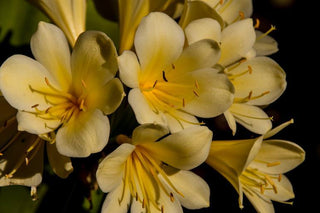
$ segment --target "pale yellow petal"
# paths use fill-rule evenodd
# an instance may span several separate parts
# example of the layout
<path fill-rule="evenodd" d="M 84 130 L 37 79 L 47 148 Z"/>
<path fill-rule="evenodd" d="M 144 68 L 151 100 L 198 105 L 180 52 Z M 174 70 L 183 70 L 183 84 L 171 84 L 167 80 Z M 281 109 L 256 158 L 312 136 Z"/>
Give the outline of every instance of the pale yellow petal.
<path fill-rule="evenodd" d="M 124 84 L 128 86 L 128 87 L 135 88 L 139 87 L 138 75 L 140 70 L 140 65 L 138 61 L 137 57 L 134 52 L 130 51 L 124 51 L 118 58 L 119 70 L 120 78 Z"/>
<path fill-rule="evenodd" d="M 221 27 L 219 23 L 215 20 L 210 18 L 201 18 L 203 19 L 198 19 L 191 22 L 185 29 L 186 38 L 187 38 L 189 44 L 191 44 L 197 41 L 204 39 L 211 39 L 217 42 L 221 42 Z"/>
<path fill-rule="evenodd" d="M 263 56 L 270 55 L 277 52 L 279 50 L 277 41 L 270 36 L 266 35 L 265 37 L 261 31 L 256 31 L 256 37 L 258 38 L 261 36 L 262 36 L 260 39 L 257 39 L 254 45 L 254 49 L 255 49 L 258 56 Z"/>
<path fill-rule="evenodd" d="M 169 132 L 169 131 L 165 126 L 153 124 L 143 124 L 134 129 L 133 133 L 132 134 L 132 144 L 136 145 L 146 143 L 155 142 L 162 138 L 164 136 L 170 133 Z"/>
<path fill-rule="evenodd" d="M 205 161 L 208 155 L 211 142 L 212 138 L 212 133 L 207 127 L 201 126 L 193 126 L 172 134 L 157 142 L 144 143 L 143 145 L 155 158 L 160 160 L 176 168 L 188 170 L 193 168 L 199 165 Z"/>
<path fill-rule="evenodd" d="M 127 213 L 129 209 L 131 201 L 131 195 L 129 190 L 127 188 L 123 195 L 123 198 L 120 203 L 119 200 L 122 196 L 123 190 L 123 184 L 119 184 L 119 186 L 108 194 L 105 199 L 102 206 L 101 211 L 101 213 Z"/>
<path fill-rule="evenodd" d="M 73 116 L 70 121 L 60 128 L 57 133 L 56 138 L 56 143 L 58 152 L 65 156 L 72 157 L 86 157 L 93 153 L 99 152 L 105 147 L 107 143 L 109 138 L 110 128 L 108 117 L 104 115 L 100 110 L 96 109 L 96 110 L 89 112 L 79 112 L 78 116 Z"/>
<path fill-rule="evenodd" d="M 219 61 L 222 65 L 226 66 L 234 62 L 235 62 L 243 57 L 252 49 L 255 42 L 256 37 L 255 32 L 253 25 L 252 19 L 244 19 L 228 26 L 222 31 L 221 48 L 221 57 Z"/>
<path fill-rule="evenodd" d="M 37 61 L 41 63 L 54 77 L 59 84 L 62 90 L 68 91 L 71 81 L 70 53 L 69 45 L 62 31 L 57 27 L 55 25 L 44 22 L 39 22 L 37 32 L 32 36 L 30 44 L 33 54 Z"/>
<path fill-rule="evenodd" d="M 262 197 L 260 191 L 259 193 L 255 193 L 255 192 L 248 190 L 250 189 L 245 188 L 244 191 L 245 194 L 248 199 L 254 207 L 255 208 L 257 212 L 262 213 L 275 213 L 275 211 L 272 203 L 271 200 L 264 197 Z"/>
<path fill-rule="evenodd" d="M 185 112 L 181 110 L 177 110 L 173 112 L 175 113 L 169 114 L 165 114 L 167 122 L 168 127 L 172 133 L 177 132 L 184 129 L 195 125 L 199 125 L 200 123 L 198 120 L 195 116 Z"/>
<path fill-rule="evenodd" d="M 173 63 L 181 54 L 184 43 L 184 32 L 176 22 L 166 14 L 158 12 L 153 12 L 144 18 L 143 18 L 137 30 L 134 43 L 135 45 L 135 49 L 141 65 L 141 69 L 145 74 L 145 76 L 147 72 L 160 72 Z"/>
<path fill-rule="evenodd" d="M 235 135 L 237 127 L 235 118 L 234 117 L 230 111 L 228 110 L 227 110 L 223 113 L 226 120 L 230 129 L 231 129 L 233 135 Z"/>

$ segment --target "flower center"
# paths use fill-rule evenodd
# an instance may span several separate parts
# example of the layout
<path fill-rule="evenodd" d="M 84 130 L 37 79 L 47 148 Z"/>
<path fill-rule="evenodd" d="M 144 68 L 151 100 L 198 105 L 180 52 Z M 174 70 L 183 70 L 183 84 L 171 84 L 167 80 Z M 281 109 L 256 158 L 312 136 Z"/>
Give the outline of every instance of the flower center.
<path fill-rule="evenodd" d="M 280 182 L 282 178 L 282 174 L 276 175 L 265 174 L 257 169 L 248 167 L 241 175 L 240 177 L 240 181 L 241 183 L 249 188 L 256 188 L 261 191 L 259 192 L 263 195 L 266 190 L 273 190 L 273 191 L 276 195 L 278 192 L 276 185 L 274 181 L 275 180 L 279 182 Z M 275 162 L 265 162 L 267 167 L 271 167 L 275 166 L 280 165 L 280 164 L 279 160 Z"/>
<path fill-rule="evenodd" d="M 41 90 L 33 87 L 29 85 L 31 92 L 35 92 L 43 96 L 45 100 L 50 106 L 46 109 L 42 110 L 38 108 L 39 104 L 36 104 L 30 107 L 35 111 L 27 111 L 43 119 L 48 120 L 60 120 L 62 124 L 67 123 L 72 117 L 77 115 L 81 111 L 86 111 L 86 107 L 85 103 L 86 97 L 86 93 L 84 93 L 77 98 L 73 94 L 59 90 L 52 85 L 46 77 L 45 81 L 48 87 L 46 90 Z M 86 88 L 84 81 L 83 83 L 83 87 Z"/>
<path fill-rule="evenodd" d="M 153 158 L 148 153 L 143 147 L 137 146 L 127 160 L 125 165 L 124 180 L 123 178 L 124 185 L 121 197 L 119 199 L 119 203 L 121 203 L 123 199 L 126 190 L 130 190 L 131 196 L 141 203 L 143 209 L 144 207 L 147 213 L 151 213 L 151 206 L 163 213 L 164 211 L 164 205 L 159 202 L 160 194 L 160 190 L 165 193 L 165 195 L 169 197 L 172 203 L 174 200 L 174 196 L 173 192 L 183 196 L 175 187 L 169 179 L 167 175 L 163 170 L 157 161 Z"/>

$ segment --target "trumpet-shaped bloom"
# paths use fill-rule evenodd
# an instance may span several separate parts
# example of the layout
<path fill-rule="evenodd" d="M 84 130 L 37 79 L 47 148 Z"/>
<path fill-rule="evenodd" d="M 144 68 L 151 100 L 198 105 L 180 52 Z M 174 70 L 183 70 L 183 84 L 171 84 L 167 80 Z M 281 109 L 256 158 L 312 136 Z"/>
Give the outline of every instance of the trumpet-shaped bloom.
<path fill-rule="evenodd" d="M 233 87 L 226 75 L 219 73 L 218 70 L 211 68 L 218 60 L 220 55 L 219 45 L 212 40 L 205 39 L 195 43 L 183 49 L 184 43 L 184 33 L 177 23 L 164 13 L 153 12 L 143 19 L 137 30 L 135 40 L 135 46 L 136 54 L 130 51 L 126 51 L 118 58 L 120 74 L 120 77 L 125 84 L 133 89 L 129 93 L 129 102 L 133 109 L 139 123 L 151 123 L 155 122 L 169 126 L 171 131 L 178 131 L 188 126 L 192 125 L 199 124 L 195 116 L 207 118 L 216 116 L 222 113 L 231 105 L 233 98 Z"/>
<path fill-rule="evenodd" d="M 129 50 L 132 48 L 134 40 L 135 32 L 137 28 L 143 17 L 147 15 L 153 11 L 163 11 L 167 10 L 171 6 L 177 4 L 179 0 L 159 0 L 155 1 L 151 0 L 118 0 L 119 8 L 119 15 L 120 37 L 120 45 L 119 52 L 121 53 L 125 50 Z"/>
<path fill-rule="evenodd" d="M 131 203 L 131 213 L 137 213 L 144 212 L 148 213 L 155 212 L 183 212 L 181 206 L 191 209 L 197 209 L 209 206 L 209 195 L 210 191 L 208 185 L 200 177 L 189 171 L 187 171 L 201 164 L 207 157 L 211 143 L 212 133 L 207 127 L 201 126 L 195 126 L 170 135 L 168 129 L 162 126 L 151 124 L 147 124 L 137 127 L 133 132 L 132 139 L 122 135 L 118 136 L 118 142 L 122 144 L 113 152 L 106 157 L 99 165 L 97 172 L 97 180 L 100 187 L 104 192 L 109 192 L 103 205 L 102 210 L 103 213 L 113 212 L 126 213 Z"/>
<path fill-rule="evenodd" d="M 17 122 L 15 116 L 16 112 L 1 96 L 0 103 L 0 108 L 3 113 L 0 119 L 1 124 L 0 133 L 0 186 L 13 185 L 23 185 L 32 187 L 36 187 L 41 183 L 44 158 L 43 154 L 45 145 L 45 141 L 36 135 L 33 135 L 26 132 L 17 132 Z M 61 155 L 57 152 L 56 145 L 54 144 L 47 143 L 47 151 L 49 162 L 54 172 L 61 178 L 66 178 L 71 173 L 73 169 L 70 158 Z"/>
<path fill-rule="evenodd" d="M 301 147 L 294 143 L 289 141 L 274 139 L 266 139 L 272 136 L 286 126 L 292 122 L 290 121 L 270 131 L 265 135 L 255 139 L 232 141 L 213 141 L 211 147 L 209 156 L 206 162 L 224 176 L 233 186 L 239 194 L 239 205 L 242 209 L 243 192 L 259 213 L 270 213 L 274 212 L 272 201 L 287 203 L 286 201 L 294 198 L 294 194 L 291 183 L 283 174 L 293 169 L 304 161 L 305 153 Z"/>
<path fill-rule="evenodd" d="M 110 127 L 106 114 L 112 113 L 119 105 L 123 97 L 123 88 L 119 79 L 114 78 L 117 69 L 116 50 L 111 40 L 103 32 L 89 31 L 80 35 L 71 56 L 67 41 L 60 29 L 51 24 L 40 22 L 37 32 L 33 36 L 31 42 L 31 48 L 36 60 L 22 55 L 15 55 L 6 60 L 0 68 L 0 87 L 3 94 L 9 104 L 18 110 L 17 117 L 19 130 L 39 135 L 56 131 L 56 137 L 52 138 L 61 154 L 72 157 L 83 157 L 102 150 L 108 141 Z"/>
<path fill-rule="evenodd" d="M 80 34 L 85 31 L 86 11 L 86 0 L 28 0 L 33 3 L 41 9 L 56 25 L 60 27 L 65 34 L 69 41 L 73 47 L 77 39 Z"/>
<path fill-rule="evenodd" d="M 272 128 L 272 124 L 269 117 L 259 106 L 267 105 L 278 99 L 284 91 L 286 87 L 285 73 L 281 67 L 272 59 L 265 56 L 255 57 L 254 45 L 256 41 L 256 34 L 251 19 L 245 19 L 230 25 L 221 31 L 221 28 L 217 21 L 207 18 L 192 21 L 185 29 L 189 44 L 192 44 L 202 39 L 212 39 L 221 43 L 221 57 L 218 62 L 232 83 L 235 89 L 235 94 L 233 104 L 224 114 L 234 135 L 236 131 L 236 121 L 251 131 L 262 135 Z"/>

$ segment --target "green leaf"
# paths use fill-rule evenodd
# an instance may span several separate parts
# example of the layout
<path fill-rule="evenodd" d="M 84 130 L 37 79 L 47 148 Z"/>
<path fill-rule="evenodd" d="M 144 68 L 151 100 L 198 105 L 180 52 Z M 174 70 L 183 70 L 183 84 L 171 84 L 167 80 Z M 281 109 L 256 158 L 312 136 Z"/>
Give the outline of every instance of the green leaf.
<path fill-rule="evenodd" d="M 30 39 L 32 35 L 36 30 L 38 22 L 42 20 L 43 21 L 49 21 L 42 13 L 42 12 L 24 0 L 0 0 L 0 43 L 10 31 L 12 34 L 10 39 L 10 43 L 17 46 L 29 43 Z"/>
<path fill-rule="evenodd" d="M 11 186 L 1 187 L 0 190 L 0 212 L 21 213 L 35 213 L 41 203 L 42 199 L 46 193 L 48 188 L 45 184 L 41 184 L 37 189 L 37 192 L 39 200 L 33 201 L 30 195 L 30 187 L 20 186 Z"/>
<path fill-rule="evenodd" d="M 82 207 L 89 213 L 97 213 L 101 212 L 101 208 L 104 196 L 104 194 L 101 190 L 97 189 L 99 190 L 91 190 L 91 203 L 88 199 L 84 199 L 84 201 Z"/>

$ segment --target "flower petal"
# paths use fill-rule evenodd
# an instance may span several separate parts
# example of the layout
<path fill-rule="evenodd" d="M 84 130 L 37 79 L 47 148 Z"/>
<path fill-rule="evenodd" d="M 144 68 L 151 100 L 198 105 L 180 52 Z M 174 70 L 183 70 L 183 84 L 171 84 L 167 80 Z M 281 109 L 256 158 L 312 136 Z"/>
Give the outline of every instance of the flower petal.
<path fill-rule="evenodd" d="M 145 143 L 143 145 L 155 158 L 160 160 L 176 168 L 187 170 L 191 169 L 199 165 L 205 161 L 208 155 L 211 142 L 212 138 L 212 133 L 207 127 L 201 126 L 193 126 L 172 134 L 157 142 Z"/>
<path fill-rule="evenodd" d="M 220 49 L 218 43 L 212 40 L 208 39 L 205 39 L 198 41 L 185 48 L 182 53 L 178 59 L 174 64 L 175 68 L 172 72 L 176 75 L 180 75 L 181 72 L 184 73 L 193 71 L 198 69 L 207 68 L 211 67 L 216 64 L 220 57 Z"/>
<path fill-rule="evenodd" d="M 108 194 L 103 204 L 101 211 L 101 213 L 126 213 L 128 212 L 131 200 L 131 195 L 129 190 L 127 189 L 123 196 L 123 200 L 120 202 L 119 203 L 119 198 L 121 198 L 123 191 L 123 184 L 120 184 L 118 187 Z"/>
<path fill-rule="evenodd" d="M 124 84 L 128 86 L 128 87 L 135 88 L 139 87 L 138 74 L 140 70 L 140 65 L 135 54 L 131 51 L 124 51 L 118 58 L 118 59 L 120 78 Z"/>
<path fill-rule="evenodd" d="M 166 125 L 166 121 L 164 116 L 161 112 L 157 114 L 151 109 L 149 104 L 142 93 L 141 93 L 140 89 L 136 88 L 130 91 L 128 97 L 129 104 L 130 104 L 135 114 L 137 120 L 139 124 L 148 123 L 155 123 L 163 125 Z"/>
<path fill-rule="evenodd" d="M 38 110 L 43 110 L 47 109 L 50 105 L 45 100 L 44 96 L 33 90 L 40 90 L 44 92 L 49 92 L 50 90 L 45 81 L 45 77 L 49 81 L 56 86 L 55 81 L 50 72 L 47 71 L 41 64 L 34 60 L 28 57 L 21 55 L 14 55 L 6 60 L 2 65 L 0 69 L 0 89 L 3 95 L 10 105 L 17 109 L 21 110 L 32 111 L 36 111 L 31 107 L 37 105 Z"/>
<path fill-rule="evenodd" d="M 272 128 L 272 123 L 270 118 L 261 108 L 254 106 L 253 106 L 246 104 L 233 104 L 229 109 L 229 110 L 233 115 L 238 123 L 245 127 L 246 128 L 251 131 L 258 134 L 264 134 Z"/>
<path fill-rule="evenodd" d="M 122 178 L 125 167 L 126 160 L 127 160 L 130 154 L 134 151 L 135 147 L 136 146 L 126 143 L 125 143 L 121 145 L 114 151 L 105 158 L 103 160 L 99 165 L 96 175 L 99 186 L 104 192 L 110 192 L 117 189 L 121 185 L 122 181 Z"/>
<path fill-rule="evenodd" d="M 59 120 L 53 120 L 43 119 L 33 114 L 28 112 L 18 111 L 16 118 L 17 118 L 18 124 L 18 130 L 21 131 L 26 131 L 30 133 L 39 135 L 42 134 L 50 132 L 57 128 L 61 123 L 61 121 Z"/>
<path fill-rule="evenodd" d="M 97 88 L 96 90 L 92 91 L 88 94 L 87 101 L 87 106 L 89 109 L 98 108 L 104 112 L 104 114 L 110 114 L 114 112 L 120 105 L 122 101 L 122 100 L 125 95 L 122 83 L 121 82 L 118 78 L 113 78 L 115 79 L 110 80 L 106 85 L 101 88 Z"/>
<path fill-rule="evenodd" d="M 118 69 L 117 58 L 117 52 L 112 40 L 105 34 L 101 32 L 95 31 L 87 31 L 80 35 L 75 45 L 71 58 L 71 63 L 72 77 L 75 89 L 77 94 L 81 94 L 83 87 L 83 81 L 87 88 L 87 90 L 104 85 L 114 77 Z"/>
<path fill-rule="evenodd" d="M 188 24 L 188 25 L 185 29 L 186 38 L 187 38 L 189 44 L 191 44 L 197 41 L 204 39 L 211 39 L 217 42 L 221 42 L 221 27 L 219 23 L 215 20 L 210 18 L 201 18 L 203 19 L 199 19 L 195 20 Z"/>
<path fill-rule="evenodd" d="M 89 112 L 80 112 L 77 116 L 73 116 L 70 121 L 60 128 L 57 133 L 56 138 L 56 143 L 58 151 L 63 155 L 70 157 L 86 157 L 93 153 L 99 152 L 104 148 L 108 141 L 110 129 L 108 117 L 104 115 L 100 110 L 96 109 L 96 110 Z"/>
<path fill-rule="evenodd" d="M 252 49 L 255 42 L 256 37 L 255 32 L 253 25 L 252 19 L 244 19 L 228 26 L 222 31 L 221 48 L 221 54 L 220 63 L 225 66 L 238 60 L 244 56 Z"/>
<path fill-rule="evenodd" d="M 69 175 L 73 170 L 73 168 L 72 163 L 70 158 L 62 155 L 57 151 L 56 144 L 51 144 L 48 142 L 46 143 L 47 153 L 48 159 L 51 167 L 55 174 L 59 176 L 61 178 L 67 178 Z"/>
<path fill-rule="evenodd" d="M 227 109 L 224 113 L 224 116 L 227 122 L 229 127 L 231 130 L 233 135 L 235 135 L 237 127 L 236 125 L 236 121 L 234 117 L 230 111 L 228 110 Z"/>
<path fill-rule="evenodd" d="M 258 31 L 256 31 L 256 35 L 257 39 L 254 45 L 254 49 L 256 50 L 256 54 L 259 56 L 270 55 L 277 52 L 279 50 L 277 41 L 271 37 L 267 35 L 264 36 L 262 32 Z M 260 40 L 259 38 L 260 36 Z"/>
<path fill-rule="evenodd" d="M 184 43 L 184 32 L 176 22 L 167 15 L 163 13 L 157 12 L 153 12 L 143 18 L 137 30 L 134 42 L 137 55 L 139 59 L 141 65 L 141 69 L 143 72 L 150 71 L 150 69 L 159 69 L 159 71 L 163 70 L 167 66 L 171 65 L 179 56 L 181 54 Z"/>
<path fill-rule="evenodd" d="M 274 213 L 275 211 L 272 203 L 271 200 L 261 196 L 259 192 L 259 194 L 249 190 L 245 188 L 244 192 L 246 196 L 254 207 L 255 208 L 257 212 L 262 213 Z"/>
<path fill-rule="evenodd" d="M 155 142 L 162 137 L 168 134 L 169 134 L 169 130 L 165 127 L 161 125 L 151 124 L 144 124 L 135 128 L 132 134 L 132 144 L 136 145 L 146 143 Z"/>
<path fill-rule="evenodd" d="M 207 118 L 214 117 L 222 113 L 228 109 L 231 105 L 233 101 L 233 86 L 228 79 L 226 75 L 218 73 L 218 71 L 214 69 L 210 68 L 206 68 L 192 72 L 193 78 L 198 82 L 199 88 L 197 91 L 197 95 L 191 102 L 187 103 L 184 109 L 187 112 L 196 116 L 201 117 Z"/>
<path fill-rule="evenodd" d="M 54 77 L 57 81 L 63 91 L 68 91 L 71 81 L 70 51 L 68 43 L 66 38 L 61 30 L 57 27 L 55 25 L 43 22 L 39 22 L 37 32 L 32 36 L 30 44 L 33 54 L 37 61 L 41 63 Z"/>
<path fill-rule="evenodd" d="M 219 7 L 218 11 L 219 13 L 225 21 L 229 24 L 233 23 L 234 22 L 239 18 L 239 13 L 241 12 L 242 16 L 248 18 L 246 17 L 250 17 L 252 15 L 253 9 L 252 0 L 242 0 L 240 1 L 236 1 L 226 2 L 227 7 L 222 6 L 221 9 Z"/>
<path fill-rule="evenodd" d="M 280 174 L 285 173 L 293 169 L 303 162 L 305 158 L 305 151 L 298 145 L 292 142 L 283 140 L 278 140 L 274 139 L 272 140 L 265 140 L 262 145 L 262 147 L 256 157 L 257 161 L 253 161 L 250 167 L 257 168 L 262 171 L 268 174 Z M 269 166 L 265 163 L 260 162 L 269 162 L 271 163 L 276 162 L 280 162 L 280 164 L 275 166 Z"/>
<path fill-rule="evenodd" d="M 177 132 L 184 129 L 195 125 L 199 125 L 200 123 L 196 117 L 190 114 L 180 110 L 176 110 L 171 114 L 165 114 L 167 121 L 168 128 L 169 128 L 171 133 Z"/>
<path fill-rule="evenodd" d="M 259 138 L 244 140 L 222 141 L 213 141 L 211 145 L 209 156 L 206 161 L 206 163 L 216 170 L 226 178 L 233 186 L 238 192 L 240 195 L 241 189 L 240 183 L 239 181 L 239 177 L 244 170 L 252 161 L 260 149 L 263 137 L 257 137 Z"/>
<path fill-rule="evenodd" d="M 167 176 L 173 184 L 182 195 L 183 193 L 183 197 L 177 194 L 176 195 L 183 206 L 189 209 L 198 209 L 208 207 L 210 206 L 210 199 L 209 201 L 210 193 L 210 189 L 207 183 L 199 176 L 189 171 L 180 170 L 172 175 Z"/>
<path fill-rule="evenodd" d="M 246 103 L 253 105 L 266 105 L 271 103 L 278 99 L 284 91 L 286 87 L 286 75 L 282 68 L 273 60 L 267 57 L 257 57 L 242 63 L 236 68 L 232 72 L 233 75 L 248 70 L 248 67 L 250 67 L 250 74 L 243 75 L 236 78 L 231 82 L 234 84 L 236 90 L 235 95 L 236 98 L 242 98 L 247 96 L 251 93 L 251 99 Z"/>

